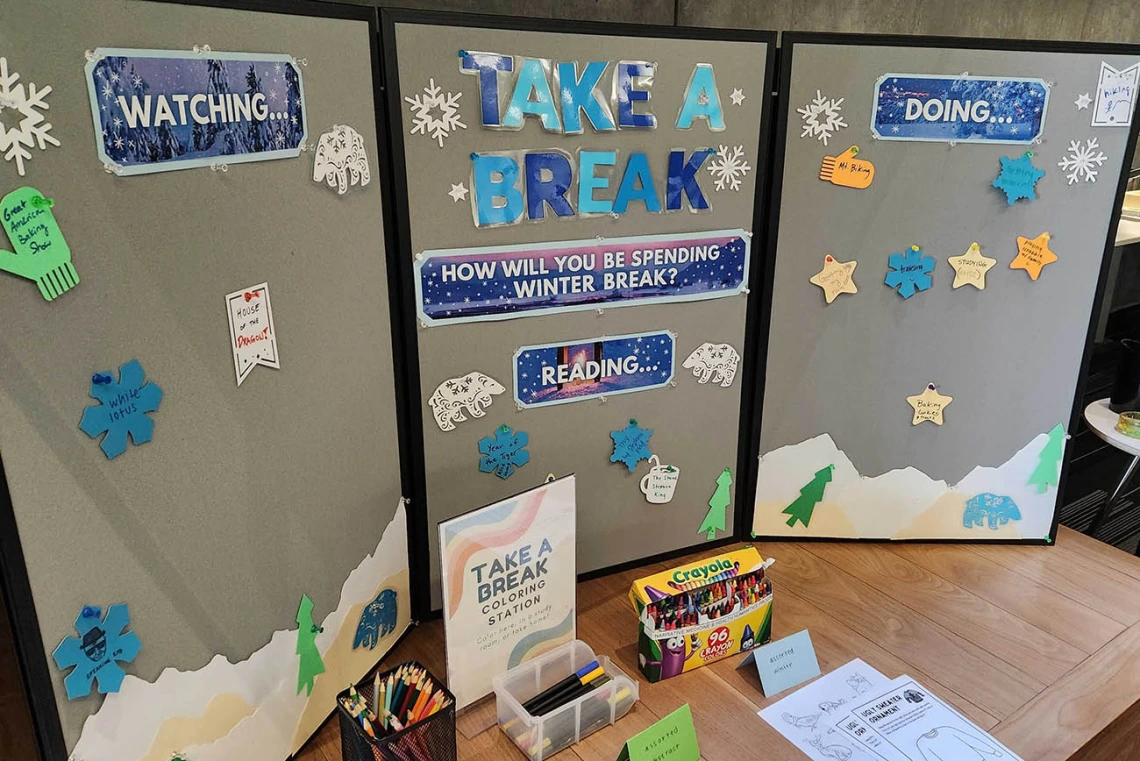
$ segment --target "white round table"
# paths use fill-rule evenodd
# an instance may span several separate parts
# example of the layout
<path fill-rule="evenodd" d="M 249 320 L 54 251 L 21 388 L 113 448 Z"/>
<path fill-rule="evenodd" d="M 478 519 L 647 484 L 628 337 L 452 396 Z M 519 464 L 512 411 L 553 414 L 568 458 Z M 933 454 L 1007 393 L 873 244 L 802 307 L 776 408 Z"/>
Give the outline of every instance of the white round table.
<path fill-rule="evenodd" d="M 1090 528 L 1090 535 L 1095 536 L 1107 520 L 1111 518 L 1112 507 L 1117 501 L 1140 462 L 1140 439 L 1129 437 L 1115 430 L 1118 414 L 1109 409 L 1109 399 L 1105 398 L 1089 404 L 1084 411 L 1084 418 L 1090 430 L 1098 437 L 1113 447 L 1132 456 L 1132 460 L 1126 469 L 1120 481 L 1111 495 L 1099 511 Z"/>

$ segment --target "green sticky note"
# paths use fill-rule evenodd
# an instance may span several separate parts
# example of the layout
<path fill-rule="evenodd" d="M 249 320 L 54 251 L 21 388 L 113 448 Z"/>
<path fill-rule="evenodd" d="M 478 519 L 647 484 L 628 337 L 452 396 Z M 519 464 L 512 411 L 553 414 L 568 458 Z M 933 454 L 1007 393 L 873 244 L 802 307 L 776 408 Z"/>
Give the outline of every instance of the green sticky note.
<path fill-rule="evenodd" d="M 619 761 L 699 761 L 700 754 L 690 706 L 686 704 L 647 729 L 629 739 L 619 757 Z"/>
<path fill-rule="evenodd" d="M 7 235 L 14 251 L 0 250 L 0 269 L 36 282 L 44 299 L 50 301 L 77 285 L 79 280 L 71 262 L 71 253 L 52 211 L 53 202 L 32 187 L 21 187 L 0 199 L 0 223 Z"/>

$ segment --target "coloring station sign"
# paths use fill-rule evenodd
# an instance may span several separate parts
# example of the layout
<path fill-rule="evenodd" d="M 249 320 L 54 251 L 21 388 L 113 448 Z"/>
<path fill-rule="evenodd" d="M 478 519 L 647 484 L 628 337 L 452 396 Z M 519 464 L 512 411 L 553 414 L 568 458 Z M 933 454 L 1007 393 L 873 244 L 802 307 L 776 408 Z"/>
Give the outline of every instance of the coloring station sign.
<path fill-rule="evenodd" d="M 698 233 L 657 235 L 427 251 L 415 259 L 417 312 L 425 326 L 506 319 L 611 306 L 676 302 L 718 298 L 739 294 L 747 282 L 751 235 L 742 229 Z"/>
<path fill-rule="evenodd" d="M 907 141 L 1028 144 L 1037 139 L 1043 131 L 1049 96 L 1049 87 L 1043 79 L 1010 77 L 999 78 L 963 75 L 948 76 L 889 73 L 876 81 L 871 128 L 877 139 Z"/>
<path fill-rule="evenodd" d="M 100 160 L 123 176 L 223 164 L 298 157 L 307 134 L 302 77 L 298 64 L 288 55 L 99 48 L 85 69 Z"/>
<path fill-rule="evenodd" d="M 672 381 L 674 372 L 675 336 L 667 331 L 588 339 L 571 342 L 521 347 L 514 355 L 515 402 L 523 408 L 546 406 L 604 396 L 636 392 L 662 387 Z"/>

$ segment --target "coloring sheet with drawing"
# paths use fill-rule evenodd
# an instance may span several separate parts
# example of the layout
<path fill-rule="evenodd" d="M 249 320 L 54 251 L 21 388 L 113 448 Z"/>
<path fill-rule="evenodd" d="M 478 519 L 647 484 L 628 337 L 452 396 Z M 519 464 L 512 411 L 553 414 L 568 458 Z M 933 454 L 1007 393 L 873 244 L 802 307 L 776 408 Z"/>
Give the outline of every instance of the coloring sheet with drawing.
<path fill-rule="evenodd" d="M 834 726 L 836 721 L 844 719 L 852 706 L 864 703 L 867 697 L 878 693 L 890 683 L 889 679 L 860 659 L 855 659 L 759 712 L 760 716 L 813 761 L 879 761 L 879 757 Z"/>

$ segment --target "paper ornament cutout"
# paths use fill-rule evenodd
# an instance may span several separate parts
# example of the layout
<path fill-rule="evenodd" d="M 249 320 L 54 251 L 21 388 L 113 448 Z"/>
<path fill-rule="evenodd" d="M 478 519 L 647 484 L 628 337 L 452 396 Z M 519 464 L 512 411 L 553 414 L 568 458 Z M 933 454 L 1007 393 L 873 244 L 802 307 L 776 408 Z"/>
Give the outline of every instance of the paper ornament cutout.
<path fill-rule="evenodd" d="M 363 187 L 369 184 L 371 177 L 363 137 L 351 127 L 346 125 L 334 125 L 331 130 L 320 137 L 314 156 L 313 182 L 325 182 L 331 188 L 335 188 L 339 195 L 343 195 L 351 185 Z"/>
<path fill-rule="evenodd" d="M 796 109 L 804 123 L 800 136 L 801 139 L 805 137 L 813 137 L 821 141 L 826 146 L 829 140 L 840 129 L 848 126 L 841 114 L 841 105 L 845 99 L 826 98 L 817 88 L 816 97 L 806 107 Z"/>
<path fill-rule="evenodd" d="M 817 471 L 809 483 L 800 490 L 800 496 L 781 512 L 790 516 L 787 521 L 787 525 L 794 528 L 796 521 L 802 523 L 805 528 L 809 526 L 816 504 L 822 501 L 827 484 L 832 480 L 832 473 L 835 467 L 833 463 Z"/>
<path fill-rule="evenodd" d="M 443 148 L 445 139 L 451 136 L 457 128 L 467 129 L 461 120 L 458 109 L 462 93 L 444 93 L 443 89 L 435 84 L 434 78 L 430 78 L 428 86 L 424 87 L 422 93 L 403 99 L 409 104 L 413 119 L 410 134 L 420 134 L 435 140 L 440 148 Z"/>
<path fill-rule="evenodd" d="M 1037 492 L 1042 494 L 1046 492 L 1050 486 L 1057 487 L 1059 483 L 1059 474 L 1065 439 L 1065 432 L 1062 424 L 1058 424 L 1048 432 L 1048 439 L 1038 456 L 1038 464 L 1030 475 L 1028 481 L 1028 485 L 1037 487 Z"/>
<path fill-rule="evenodd" d="M 353 644 L 354 650 L 363 646 L 374 650 L 380 640 L 396 629 L 398 608 L 397 601 L 397 592 L 392 589 L 384 589 L 363 609 L 356 631 Z"/>
<path fill-rule="evenodd" d="M 824 156 L 822 163 L 819 178 L 835 185 L 858 189 L 863 189 L 869 186 L 872 182 L 875 170 L 873 164 L 869 161 L 855 158 L 859 152 L 858 146 L 852 146 L 837 156 Z"/>
<path fill-rule="evenodd" d="M 1018 254 L 1010 265 L 1010 269 L 1024 269 L 1034 281 L 1038 279 L 1044 266 L 1057 261 L 1058 257 L 1049 249 L 1050 233 L 1044 232 L 1035 238 L 1017 237 Z"/>
<path fill-rule="evenodd" d="M 844 293 L 853 294 L 857 293 L 857 288 L 853 281 L 853 273 L 857 265 L 857 261 L 839 262 L 830 255 L 826 255 L 823 269 L 808 280 L 823 290 L 827 304 L 831 304 L 839 294 Z"/>
<path fill-rule="evenodd" d="M 746 98 L 741 88 L 734 88 L 729 96 L 734 106 L 740 106 Z"/>
<path fill-rule="evenodd" d="M 9 193 L 0 200 L 0 221 L 15 252 L 0 249 L 0 269 L 36 282 L 42 297 L 48 302 L 79 284 L 79 278 L 71 262 L 71 253 L 52 211 L 55 202 L 46 198 L 35 188 L 23 187 Z M 4 116 L 0 107 L 0 120 Z M 0 134 L 4 127 L 0 121 Z"/>
<path fill-rule="evenodd" d="M 708 503 L 710 508 L 696 533 L 705 535 L 707 540 L 712 540 L 716 538 L 716 531 L 726 531 L 727 509 L 731 501 L 732 472 L 730 468 L 725 468 L 717 479 L 717 486 Z"/>
<path fill-rule="evenodd" d="M 640 429 L 636 420 L 630 419 L 629 424 L 623 429 L 611 432 L 610 436 L 613 441 L 614 450 L 610 458 L 611 463 L 625 463 L 630 473 L 634 472 L 638 463 L 642 460 L 647 460 L 653 455 L 648 446 L 648 442 L 653 433 L 653 429 Z"/>
<path fill-rule="evenodd" d="M 640 481 L 640 490 L 646 496 L 646 501 L 652 504 L 662 504 L 670 502 L 673 497 L 679 477 L 679 469 L 671 465 L 661 465 L 657 455 L 653 455 L 649 458 L 650 472 Z"/>
<path fill-rule="evenodd" d="M 1092 101 L 1089 93 L 1081 93 L 1074 103 L 1078 111 L 1079 110 L 1084 110 L 1088 109 Z"/>
<path fill-rule="evenodd" d="M 1058 166 L 1064 171 L 1069 172 L 1066 176 L 1069 185 L 1082 181 L 1089 182 L 1095 182 L 1098 171 L 1095 167 L 1100 167 L 1108 158 L 1106 154 L 1098 150 L 1099 146 L 1097 139 L 1093 138 L 1085 141 L 1083 145 L 1077 140 L 1070 141 L 1067 155 L 1058 162 Z"/>
<path fill-rule="evenodd" d="M 325 668 L 322 657 L 315 643 L 316 636 L 324 630 L 315 625 L 312 617 L 313 603 L 307 595 L 303 595 L 301 600 L 296 618 L 298 625 L 296 652 L 299 658 L 297 694 L 300 694 L 303 689 L 307 689 L 307 696 L 311 696 L 316 676 L 324 672 Z"/>
<path fill-rule="evenodd" d="M 143 383 L 145 376 L 143 367 L 136 358 L 120 367 L 120 380 L 116 383 L 110 373 L 97 373 L 92 377 L 90 395 L 101 404 L 87 407 L 83 413 L 78 427 L 92 439 L 106 433 L 99 446 L 108 459 L 113 459 L 126 451 L 128 433 L 135 446 L 152 441 L 154 424 L 147 413 L 157 411 L 163 397 L 163 390 L 151 381 Z"/>
<path fill-rule="evenodd" d="M 257 365 L 280 370 L 280 363 L 270 300 L 267 283 L 261 283 L 229 294 L 225 297 L 237 383 L 239 387 Z"/>
<path fill-rule="evenodd" d="M 737 191 L 741 186 L 744 177 L 751 170 L 751 166 L 744 160 L 744 149 L 742 145 L 731 147 L 720 144 L 719 149 L 713 158 L 708 162 L 707 167 L 714 179 L 714 189 L 719 192 L 727 187 L 732 191 Z"/>
<path fill-rule="evenodd" d="M 1011 497 L 982 492 L 966 501 L 963 516 L 963 526 L 967 528 L 980 527 L 987 524 L 989 529 L 995 530 L 1013 520 L 1020 520 L 1022 516 L 1018 507 Z"/>
<path fill-rule="evenodd" d="M 943 424 L 943 411 L 954 399 L 938 393 L 934 384 L 929 384 L 921 394 L 907 397 L 907 402 L 915 409 L 911 424 L 915 426 L 928 421 L 940 426 Z"/>
<path fill-rule="evenodd" d="M 1036 200 L 1035 187 L 1038 180 L 1045 175 L 1045 171 L 1037 168 L 1032 162 L 1033 152 L 1028 152 L 1017 158 L 1004 156 L 1000 157 L 1001 170 L 997 178 L 992 182 L 992 186 L 1003 191 L 1006 195 L 1008 204 L 1012 207 L 1018 199 Z"/>
<path fill-rule="evenodd" d="M 504 393 L 505 388 L 492 378 L 474 370 L 463 376 L 446 380 L 438 386 L 428 402 L 436 422 L 441 430 L 445 432 L 455 430 L 456 423 L 468 420 L 463 414 L 464 410 L 475 418 L 482 418 L 493 401 L 492 396 Z"/>
<path fill-rule="evenodd" d="M 22 177 L 26 175 L 24 160 L 33 158 L 29 149 L 38 147 L 40 151 L 46 150 L 48 143 L 59 148 L 60 142 L 49 133 L 52 127 L 42 112 L 50 107 L 45 99 L 52 91 L 52 86 L 47 86 L 37 89 L 34 83 L 28 83 L 27 91 L 19 82 L 20 74 L 9 72 L 7 58 L 0 56 L 0 152 L 6 161 L 15 161 L 18 174 Z"/>
<path fill-rule="evenodd" d="M 908 251 L 890 254 L 888 263 L 889 269 L 884 282 L 893 289 L 897 289 L 899 293 L 904 299 L 908 299 L 918 291 L 924 291 L 932 288 L 932 281 L 929 273 L 933 271 L 936 261 L 931 257 L 925 256 L 923 251 L 918 245 L 912 245 Z"/>
<path fill-rule="evenodd" d="M 986 274 L 998 261 L 981 253 L 980 245 L 974 241 L 962 255 L 948 258 L 948 262 L 955 272 L 955 276 L 952 287 L 956 289 L 965 285 L 971 285 L 980 290 L 984 290 L 986 286 L 985 281 Z"/>
<path fill-rule="evenodd" d="M 500 425 L 493 435 L 482 438 L 478 443 L 478 450 L 482 456 L 479 463 L 479 471 L 486 473 L 493 473 L 501 479 L 507 479 L 520 467 L 528 463 L 531 457 L 526 449 L 529 443 L 528 433 L 521 431 L 514 432 L 508 425 Z"/>
<path fill-rule="evenodd" d="M 75 622 L 75 629 L 80 636 L 66 636 L 53 652 L 53 659 L 60 670 L 75 667 L 64 680 L 69 701 L 90 695 L 93 683 L 97 681 L 99 694 L 119 693 L 125 674 L 119 663 L 131 663 L 141 650 L 141 641 L 133 631 L 125 631 L 131 623 L 127 604 L 117 604 L 109 607 L 101 622 L 101 608 L 85 605 Z"/>
<path fill-rule="evenodd" d="M 1108 127 L 1125 127 L 1130 126 L 1140 78 L 1140 62 L 1119 71 L 1102 60 L 1100 67 L 1092 118 L 1091 126 Z"/>
<path fill-rule="evenodd" d="M 684 368 L 691 369 L 699 384 L 705 384 L 711 382 L 727 388 L 733 383 L 741 355 L 729 344 L 717 344 L 706 342 L 697 347 L 686 359 L 683 364 Z"/>
<path fill-rule="evenodd" d="M 458 184 L 451 184 L 451 190 L 447 193 L 455 203 L 467 200 L 468 189 L 463 182 Z"/>

